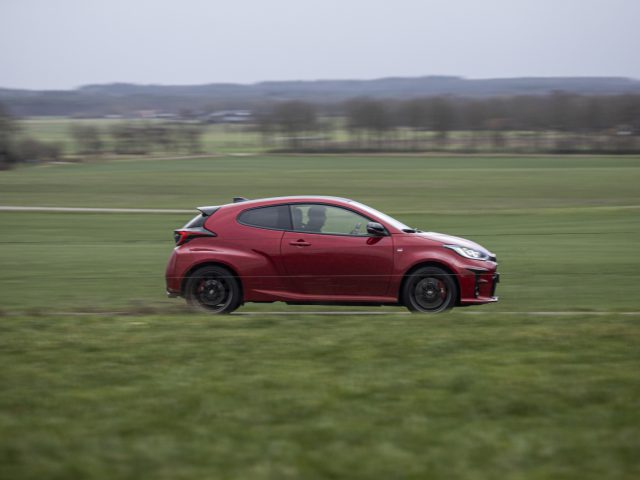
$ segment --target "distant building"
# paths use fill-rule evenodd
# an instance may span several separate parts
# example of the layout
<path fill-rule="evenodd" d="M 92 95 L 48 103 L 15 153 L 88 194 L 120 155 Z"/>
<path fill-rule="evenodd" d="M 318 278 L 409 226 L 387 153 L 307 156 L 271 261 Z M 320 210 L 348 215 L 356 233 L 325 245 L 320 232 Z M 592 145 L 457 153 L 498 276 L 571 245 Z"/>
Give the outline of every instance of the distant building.
<path fill-rule="evenodd" d="M 136 116 L 140 118 L 147 119 L 158 119 L 171 120 L 177 118 L 177 115 L 173 113 L 167 113 L 156 110 L 140 110 L 136 112 Z"/>
<path fill-rule="evenodd" d="M 140 110 L 136 112 L 139 117 L 142 118 L 148 119 L 155 118 L 157 114 L 157 110 Z"/>
<path fill-rule="evenodd" d="M 207 123 L 246 123 L 251 121 L 253 117 L 251 111 L 245 110 L 225 110 L 221 111 L 216 111 L 211 113 L 206 116 Z"/>

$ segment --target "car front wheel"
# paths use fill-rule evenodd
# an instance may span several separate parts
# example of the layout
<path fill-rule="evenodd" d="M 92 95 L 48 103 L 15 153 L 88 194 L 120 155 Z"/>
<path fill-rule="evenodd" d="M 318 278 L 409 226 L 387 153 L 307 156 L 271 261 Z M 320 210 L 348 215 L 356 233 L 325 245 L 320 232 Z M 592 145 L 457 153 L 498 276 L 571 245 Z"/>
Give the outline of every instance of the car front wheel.
<path fill-rule="evenodd" d="M 417 313 L 438 313 L 449 309 L 453 307 L 457 298 L 457 286 L 453 275 L 437 267 L 423 267 L 413 271 L 404 284 L 402 295 L 403 304 L 411 311 Z"/>
<path fill-rule="evenodd" d="M 231 272 L 224 268 L 216 266 L 208 266 L 195 271 L 191 275 L 186 282 L 184 294 L 188 304 L 201 310 L 216 314 L 224 314 L 229 313 L 237 309 L 241 302 L 241 293 L 238 281 Z"/>

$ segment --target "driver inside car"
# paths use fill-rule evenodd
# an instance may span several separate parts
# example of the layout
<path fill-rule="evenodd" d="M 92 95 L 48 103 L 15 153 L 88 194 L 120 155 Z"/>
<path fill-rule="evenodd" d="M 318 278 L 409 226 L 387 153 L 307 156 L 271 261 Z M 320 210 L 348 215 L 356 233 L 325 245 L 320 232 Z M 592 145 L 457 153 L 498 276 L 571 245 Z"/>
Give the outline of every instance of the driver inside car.
<path fill-rule="evenodd" d="M 326 221 L 326 207 L 318 205 L 313 205 L 315 206 L 310 207 L 307 213 L 308 221 L 305 227 L 305 231 L 319 233 L 321 233 Z"/>
<path fill-rule="evenodd" d="M 303 214 L 301 209 L 298 207 L 293 207 L 291 211 L 292 215 L 292 217 L 293 229 L 297 231 L 304 230 L 303 218 Z"/>

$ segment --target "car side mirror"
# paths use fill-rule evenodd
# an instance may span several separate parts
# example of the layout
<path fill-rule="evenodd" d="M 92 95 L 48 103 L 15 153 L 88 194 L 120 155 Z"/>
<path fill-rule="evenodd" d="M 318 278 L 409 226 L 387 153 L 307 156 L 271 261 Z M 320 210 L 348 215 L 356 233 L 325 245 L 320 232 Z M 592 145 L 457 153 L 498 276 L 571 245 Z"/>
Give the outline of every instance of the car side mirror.
<path fill-rule="evenodd" d="M 385 236 L 387 233 L 385 227 L 381 224 L 377 222 L 369 222 L 367 225 L 367 233 L 368 233 L 375 236 Z"/>

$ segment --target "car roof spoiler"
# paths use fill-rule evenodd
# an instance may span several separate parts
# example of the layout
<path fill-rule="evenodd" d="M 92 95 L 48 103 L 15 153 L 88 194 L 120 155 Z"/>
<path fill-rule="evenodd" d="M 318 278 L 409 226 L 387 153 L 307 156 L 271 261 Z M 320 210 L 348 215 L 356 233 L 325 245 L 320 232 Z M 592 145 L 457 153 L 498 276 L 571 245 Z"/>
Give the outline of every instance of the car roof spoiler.
<path fill-rule="evenodd" d="M 211 215 L 217 211 L 220 207 L 221 206 L 204 206 L 200 207 L 197 207 L 197 210 L 201 212 L 202 215 L 206 217 Z M 233 203 L 238 203 L 248 201 L 248 199 L 243 197 L 233 197 Z"/>
<path fill-rule="evenodd" d="M 197 207 L 197 210 L 201 212 L 202 215 L 206 217 L 211 215 L 217 211 L 220 207 L 221 206 L 205 206 L 201 207 Z"/>

